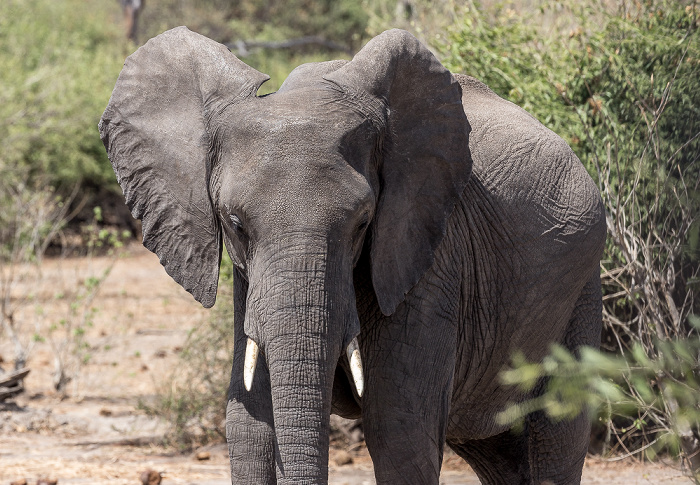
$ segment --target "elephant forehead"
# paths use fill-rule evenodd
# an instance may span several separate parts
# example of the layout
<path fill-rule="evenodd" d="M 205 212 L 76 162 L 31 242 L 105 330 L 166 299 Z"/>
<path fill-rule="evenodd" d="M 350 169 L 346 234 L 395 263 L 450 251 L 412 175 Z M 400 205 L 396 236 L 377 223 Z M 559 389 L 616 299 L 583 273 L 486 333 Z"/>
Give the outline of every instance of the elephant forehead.
<path fill-rule="evenodd" d="M 348 116 L 329 107 L 325 113 L 317 109 L 310 109 L 305 112 L 294 112 L 278 110 L 270 113 L 263 112 L 251 113 L 240 119 L 232 129 L 231 136 L 235 138 L 243 137 L 256 144 L 264 144 L 268 150 L 273 150 L 277 147 L 282 150 L 292 147 L 300 147 L 305 151 L 334 149 L 342 138 L 349 132 L 353 131 L 361 124 L 362 120 L 354 116 Z"/>
<path fill-rule="evenodd" d="M 363 176 L 356 171 L 337 153 L 314 153 L 307 150 L 290 150 L 263 146 L 258 150 L 252 151 L 249 158 L 233 163 L 225 163 L 219 202 L 243 212 L 248 220 L 261 227 L 271 223 L 278 227 L 288 227 L 301 225 L 326 226 L 345 219 L 365 206 L 373 207 L 373 194 L 369 184 Z"/>
<path fill-rule="evenodd" d="M 357 171 L 361 163 L 347 160 L 344 151 L 348 135 L 364 122 L 353 112 L 328 100 L 324 101 L 317 95 L 297 96 L 274 94 L 232 112 L 225 129 L 219 163 L 225 166 L 221 198 L 242 209 L 250 219 L 280 222 L 284 219 L 293 225 L 302 221 L 335 221 L 362 207 L 373 203 L 373 193 L 365 177 Z"/>
<path fill-rule="evenodd" d="M 265 213 L 265 217 L 292 217 L 296 219 L 314 215 L 330 217 L 334 214 L 338 217 L 344 217 L 345 213 L 357 210 L 371 195 L 369 185 L 364 178 L 338 156 L 326 158 L 313 158 L 288 156 L 283 158 L 263 158 L 245 175 L 241 177 L 240 192 L 243 198 L 259 202 L 257 208 Z"/>
<path fill-rule="evenodd" d="M 301 136 L 307 144 L 312 140 L 317 143 L 322 143 L 324 139 L 341 138 L 346 132 L 354 129 L 367 119 L 357 107 L 344 102 L 344 97 L 336 90 L 329 89 L 326 84 L 314 85 L 288 91 L 275 93 L 262 97 L 256 98 L 253 102 L 232 104 L 228 109 L 229 124 L 233 131 L 243 133 L 250 138 L 273 136 L 275 140 L 292 142 L 294 138 Z"/>

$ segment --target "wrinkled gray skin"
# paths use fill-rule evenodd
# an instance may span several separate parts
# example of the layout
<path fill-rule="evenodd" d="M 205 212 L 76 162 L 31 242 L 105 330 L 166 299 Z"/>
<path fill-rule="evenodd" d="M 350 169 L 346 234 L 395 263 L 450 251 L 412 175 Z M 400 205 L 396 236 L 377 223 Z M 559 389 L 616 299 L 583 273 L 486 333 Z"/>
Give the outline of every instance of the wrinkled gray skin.
<path fill-rule="evenodd" d="M 539 413 L 528 417 L 524 433 L 512 433 L 494 419 L 507 403 L 528 397 L 501 385 L 496 376 L 517 349 L 532 361 L 542 358 L 555 341 L 574 351 L 580 345 L 598 346 L 601 326 L 601 299 L 598 264 L 605 237 L 604 213 L 596 187 L 566 143 L 517 106 L 501 99 L 475 78 L 451 74 L 410 34 L 397 30 L 385 32 L 368 43 L 350 62 L 337 61 L 299 66 L 275 94 L 257 98 L 256 91 L 268 77 L 243 64 L 223 46 L 181 27 L 154 38 L 128 58 L 100 124 L 101 135 L 133 215 L 143 220 L 144 244 L 158 255 L 169 274 L 207 308 L 214 303 L 223 240 L 235 266 L 235 346 L 226 425 L 234 484 L 326 484 L 328 471 L 329 414 L 361 418 L 379 484 L 437 484 L 445 442 L 470 463 L 484 483 L 579 483 L 590 430 L 584 415 L 571 422 L 552 423 Z M 359 398 L 352 384 L 344 348 L 357 335 L 364 365 L 365 394 Z M 250 393 L 243 386 L 243 361 L 248 336 L 259 344 L 261 352 Z"/>

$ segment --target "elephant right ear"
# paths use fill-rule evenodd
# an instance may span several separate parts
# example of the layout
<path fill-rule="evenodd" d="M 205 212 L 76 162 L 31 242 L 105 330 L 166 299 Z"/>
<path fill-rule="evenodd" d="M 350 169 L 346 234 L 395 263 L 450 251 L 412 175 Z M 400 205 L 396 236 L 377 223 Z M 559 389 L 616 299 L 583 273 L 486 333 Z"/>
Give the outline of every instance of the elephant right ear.
<path fill-rule="evenodd" d="M 143 244 L 157 255 L 168 273 L 206 308 L 215 303 L 221 252 L 221 228 L 210 198 L 211 149 L 216 143 L 212 119 L 225 107 L 234 103 L 254 102 L 257 90 L 269 77 L 248 66 L 237 58 L 224 46 L 181 26 L 153 38 L 127 59 L 99 125 L 100 134 L 129 207 L 134 217 L 142 220 Z"/>

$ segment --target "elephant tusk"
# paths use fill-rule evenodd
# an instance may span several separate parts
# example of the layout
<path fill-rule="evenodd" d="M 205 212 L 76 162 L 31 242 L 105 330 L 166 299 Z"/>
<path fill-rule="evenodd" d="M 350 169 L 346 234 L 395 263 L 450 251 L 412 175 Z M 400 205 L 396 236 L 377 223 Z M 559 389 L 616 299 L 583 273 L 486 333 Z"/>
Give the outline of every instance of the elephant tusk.
<path fill-rule="evenodd" d="M 346 352 L 355 386 L 359 397 L 362 397 L 364 387 L 363 370 L 357 338 L 354 338 L 348 346 Z"/>
<path fill-rule="evenodd" d="M 248 337 L 247 341 L 244 366 L 244 385 L 247 391 L 251 390 L 253 380 L 258 356 L 259 352 L 259 348 L 256 342 L 249 338 Z"/>

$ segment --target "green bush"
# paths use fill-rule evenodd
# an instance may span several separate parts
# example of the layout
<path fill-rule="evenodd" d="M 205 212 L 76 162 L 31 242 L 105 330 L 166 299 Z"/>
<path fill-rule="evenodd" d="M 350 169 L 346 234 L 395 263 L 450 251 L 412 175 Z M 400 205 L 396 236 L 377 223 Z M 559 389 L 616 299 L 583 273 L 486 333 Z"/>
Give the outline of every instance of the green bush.
<path fill-rule="evenodd" d="M 56 187 L 69 190 L 77 183 L 116 186 L 112 170 L 96 129 L 97 123 L 107 102 L 126 53 L 122 34 L 117 24 L 118 6 L 114 1 L 100 0 L 89 7 L 79 0 L 52 1 L 48 0 L 6 0 L 0 3 L 0 84 L 3 88 L 0 92 L 0 163 L 4 166 L 27 166 L 33 175 L 45 177 Z"/>
<path fill-rule="evenodd" d="M 664 151 L 658 156 L 668 158 L 673 152 L 684 166 L 691 164 L 700 144 L 697 134 L 700 130 L 700 48 L 697 39 L 699 7 L 691 2 L 647 0 L 635 11 L 608 11 L 595 0 L 581 2 L 541 2 L 539 11 L 519 12 L 504 7 L 490 12 L 466 6 L 461 19 L 449 30 L 446 38 L 438 34 L 435 39 L 445 65 L 453 71 L 471 75 L 483 81 L 498 94 L 524 108 L 569 142 L 592 174 L 596 173 L 595 158 L 604 158 L 603 148 L 609 142 L 622 152 L 630 169 L 634 169 L 633 160 L 640 157 L 647 146 L 649 124 L 662 105 L 667 114 L 655 128 L 661 141 L 655 148 Z M 667 83 L 673 83 L 673 96 L 668 97 Z"/>
<path fill-rule="evenodd" d="M 360 3 L 352 0 L 291 0 L 284 2 L 265 0 L 245 0 L 234 2 L 223 0 L 163 0 L 157 4 L 148 3 L 142 14 L 142 37 L 147 38 L 179 25 L 186 25 L 191 29 L 222 43 L 232 43 L 236 41 L 275 41 L 310 36 L 317 36 L 353 49 L 360 48 L 368 18 Z M 304 52 L 319 52 L 318 46 L 312 46 Z"/>
<path fill-rule="evenodd" d="M 467 6 L 462 10 L 460 19 L 448 29 L 447 36 L 436 35 L 436 43 L 444 65 L 453 72 L 468 74 L 482 81 L 500 96 L 520 106 L 532 114 L 548 127 L 563 137 L 571 144 L 576 141 L 575 134 L 569 130 L 577 124 L 576 113 L 570 108 L 560 94 L 561 87 L 574 77 L 575 68 L 570 61 L 570 56 L 558 35 L 543 35 L 538 24 L 539 17 L 532 12 L 516 12 L 511 9 L 498 9 L 493 12 Z"/>
<path fill-rule="evenodd" d="M 653 460 L 661 451 L 686 460 L 688 475 L 700 484 L 700 459 L 697 455 L 700 436 L 697 429 L 700 422 L 700 368 L 700 338 L 695 335 L 686 339 L 656 340 L 657 356 L 649 357 L 647 348 L 641 343 L 635 343 L 626 355 L 615 355 L 588 348 L 579 349 L 578 358 L 562 347 L 553 346 L 551 354 L 538 363 L 527 362 L 520 354 L 514 357 L 512 367 L 500 373 L 503 385 L 517 386 L 524 393 L 530 392 L 544 380 L 544 392 L 524 402 L 512 404 L 499 414 L 498 419 L 501 423 L 521 427 L 528 415 L 535 412 L 543 412 L 554 421 L 571 419 L 583 412 L 606 428 L 606 451 L 615 453 L 638 454 Z M 694 318 L 695 328 L 700 324 L 700 319 Z"/>

